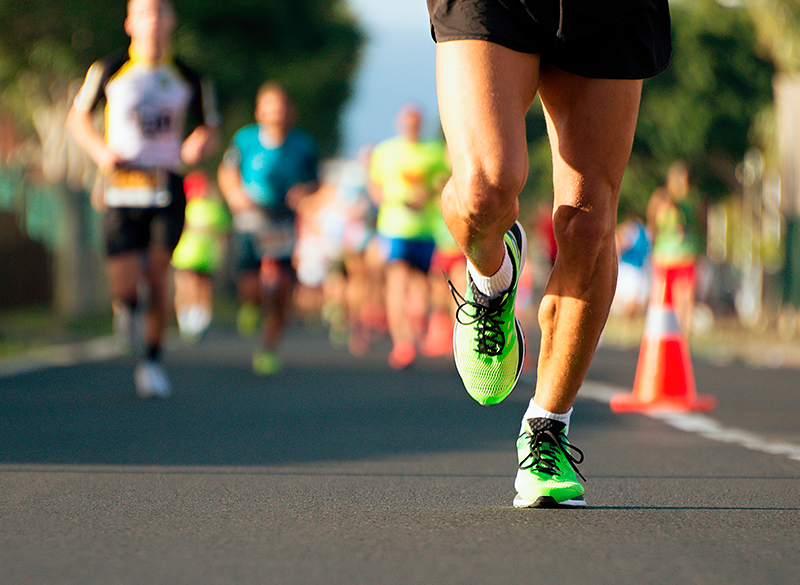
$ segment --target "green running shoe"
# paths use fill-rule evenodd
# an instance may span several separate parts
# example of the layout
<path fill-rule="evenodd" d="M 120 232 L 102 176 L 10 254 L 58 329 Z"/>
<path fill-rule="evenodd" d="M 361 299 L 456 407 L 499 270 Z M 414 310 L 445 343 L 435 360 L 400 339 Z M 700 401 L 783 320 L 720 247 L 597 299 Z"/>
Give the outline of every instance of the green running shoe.
<path fill-rule="evenodd" d="M 279 373 L 282 368 L 282 363 L 280 359 L 275 353 L 264 350 L 255 352 L 252 359 L 252 366 L 255 374 L 261 376 L 271 376 Z"/>
<path fill-rule="evenodd" d="M 515 480 L 516 496 L 513 502 L 514 507 L 536 507 L 540 508 L 585 507 L 584 488 L 577 480 L 576 473 L 585 480 L 576 465 L 583 462 L 584 456 L 581 450 L 570 444 L 564 432 L 566 426 L 562 422 L 541 418 L 527 419 L 523 424 L 523 431 L 517 441 L 517 451 L 519 467 Z M 570 452 L 575 452 L 580 458 L 576 459 Z"/>
<path fill-rule="evenodd" d="M 478 402 L 484 405 L 497 404 L 507 397 L 516 385 L 522 370 L 525 353 L 525 342 L 522 326 L 514 314 L 516 291 L 520 275 L 525 262 L 527 243 L 525 232 L 519 222 L 515 222 L 504 238 L 514 270 L 511 287 L 497 297 L 488 298 L 477 289 L 468 273 L 466 297 L 462 297 L 450 283 L 451 291 L 458 306 L 453 338 L 454 355 L 457 369 L 468 393 Z"/>

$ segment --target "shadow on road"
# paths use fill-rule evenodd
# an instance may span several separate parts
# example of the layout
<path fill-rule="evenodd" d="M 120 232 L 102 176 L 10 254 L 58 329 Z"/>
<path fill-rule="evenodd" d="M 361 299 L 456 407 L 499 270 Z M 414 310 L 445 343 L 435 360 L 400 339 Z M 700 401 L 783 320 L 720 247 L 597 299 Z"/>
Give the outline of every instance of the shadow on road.
<path fill-rule="evenodd" d="M 406 453 L 441 452 L 497 447 L 512 448 L 520 418 L 532 391 L 529 387 L 520 388 L 502 404 L 489 408 L 479 406 L 465 394 L 450 358 L 423 359 L 410 370 L 395 373 L 385 365 L 385 353 L 378 347 L 369 358 L 354 359 L 344 349 L 331 347 L 326 339 L 295 333 L 285 343 L 286 366 L 281 374 L 269 379 L 255 377 L 249 370 L 250 343 L 224 333 L 195 345 L 168 352 L 165 360 L 176 387 L 173 398 L 160 402 L 136 400 L 131 383 L 132 361 L 121 359 L 56 368 L 0 379 L 0 463 L 189 466 L 257 466 L 388 458 Z M 611 415 L 600 405 L 590 403 L 581 408 L 581 424 L 607 422 Z"/>

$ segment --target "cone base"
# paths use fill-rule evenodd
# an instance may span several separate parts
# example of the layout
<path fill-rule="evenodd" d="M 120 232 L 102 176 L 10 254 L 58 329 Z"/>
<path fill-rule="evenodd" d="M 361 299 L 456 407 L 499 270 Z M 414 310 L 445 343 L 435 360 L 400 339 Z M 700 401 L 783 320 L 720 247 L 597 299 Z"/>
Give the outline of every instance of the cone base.
<path fill-rule="evenodd" d="M 717 401 L 715 397 L 711 396 L 696 396 L 692 399 L 678 400 L 661 399 L 650 401 L 643 401 L 637 398 L 636 394 L 617 394 L 611 397 L 610 404 L 611 410 L 616 413 L 629 412 L 709 412 L 715 409 L 717 405 Z"/>

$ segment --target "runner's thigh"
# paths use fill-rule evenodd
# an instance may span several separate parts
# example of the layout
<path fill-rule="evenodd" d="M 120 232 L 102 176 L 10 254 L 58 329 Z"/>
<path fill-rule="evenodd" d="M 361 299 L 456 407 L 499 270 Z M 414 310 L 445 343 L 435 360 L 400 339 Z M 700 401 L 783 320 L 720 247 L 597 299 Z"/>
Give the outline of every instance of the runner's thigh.
<path fill-rule="evenodd" d="M 535 95 L 538 79 L 539 59 L 537 55 L 517 52 L 493 43 L 479 40 L 459 40 L 438 43 L 437 48 L 437 81 L 440 115 L 450 154 L 457 191 L 463 195 L 481 188 L 480 181 L 486 181 L 489 187 L 519 184 L 520 189 L 527 173 L 527 149 L 525 133 L 525 115 Z M 515 198 L 519 191 L 508 194 Z"/>
<path fill-rule="evenodd" d="M 542 71 L 539 92 L 545 111 L 553 156 L 556 205 L 566 204 L 581 208 L 596 207 L 597 198 L 613 202 L 615 208 L 621 182 L 631 151 L 638 113 L 642 80 L 595 79 L 574 75 L 552 67 Z"/>

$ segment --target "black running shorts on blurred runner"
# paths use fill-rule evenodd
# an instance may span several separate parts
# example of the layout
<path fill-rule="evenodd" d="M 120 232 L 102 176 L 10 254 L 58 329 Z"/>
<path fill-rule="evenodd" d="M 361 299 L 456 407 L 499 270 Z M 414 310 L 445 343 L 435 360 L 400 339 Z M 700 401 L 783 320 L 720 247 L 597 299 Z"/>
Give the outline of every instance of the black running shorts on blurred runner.
<path fill-rule="evenodd" d="M 181 236 L 184 225 L 186 200 L 181 176 L 170 172 L 168 185 L 171 195 L 171 201 L 166 207 L 147 207 L 143 208 L 107 207 L 103 216 L 102 225 L 107 256 L 112 256 L 130 252 L 147 250 L 151 244 L 161 245 L 170 250 L 174 250 Z"/>
<path fill-rule="evenodd" d="M 433 38 L 437 42 L 471 39 L 489 41 L 519 52 L 540 54 L 543 67 L 551 65 L 568 72 L 586 77 L 610 79 L 643 79 L 657 74 L 668 65 L 671 52 L 671 39 L 668 0 L 427 0 Z"/>

